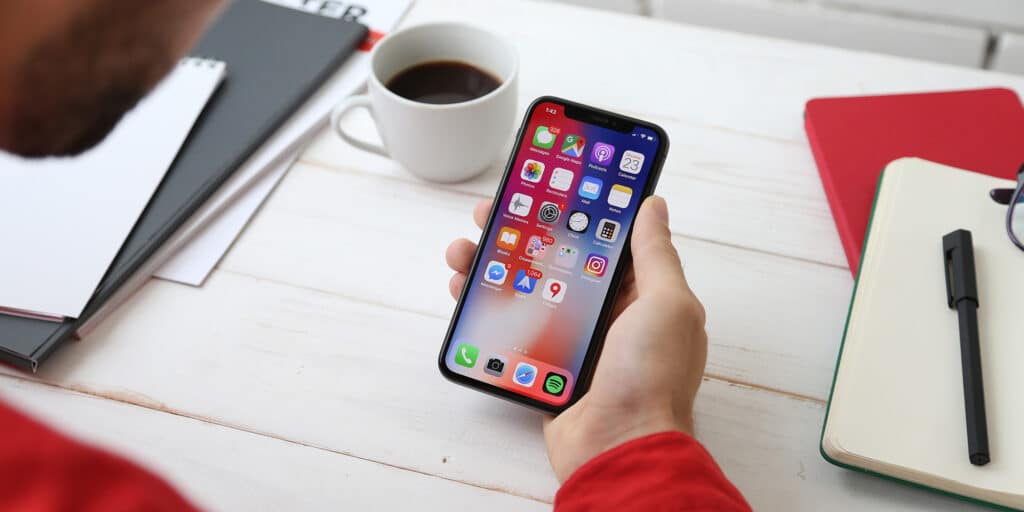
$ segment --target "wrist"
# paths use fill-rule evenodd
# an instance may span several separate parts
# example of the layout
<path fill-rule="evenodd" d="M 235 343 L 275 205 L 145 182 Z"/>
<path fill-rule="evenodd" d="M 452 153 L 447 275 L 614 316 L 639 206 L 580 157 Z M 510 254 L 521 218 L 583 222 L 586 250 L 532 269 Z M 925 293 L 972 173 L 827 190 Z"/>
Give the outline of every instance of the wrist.
<path fill-rule="evenodd" d="M 611 428 L 605 428 L 603 432 L 595 432 L 595 438 L 600 440 L 602 448 L 595 456 L 630 441 L 654 434 L 670 431 L 678 431 L 693 436 L 693 421 L 691 417 L 679 418 L 668 411 L 648 411 L 643 413 L 635 413 Z"/>
<path fill-rule="evenodd" d="M 584 400 L 547 424 L 545 430 L 551 463 L 559 480 L 563 482 L 582 465 L 604 453 L 630 441 L 658 433 L 676 431 L 692 436 L 694 431 L 692 413 L 678 414 L 670 407 L 647 406 L 624 408 L 604 408 Z"/>

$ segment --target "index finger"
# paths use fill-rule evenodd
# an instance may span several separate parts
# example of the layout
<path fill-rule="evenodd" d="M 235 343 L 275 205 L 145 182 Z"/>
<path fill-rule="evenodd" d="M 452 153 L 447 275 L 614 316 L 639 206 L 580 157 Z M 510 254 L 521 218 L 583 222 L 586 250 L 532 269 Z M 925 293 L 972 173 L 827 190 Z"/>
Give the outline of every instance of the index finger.
<path fill-rule="evenodd" d="M 489 215 L 493 203 L 493 199 L 483 199 L 474 207 L 473 217 L 477 226 L 483 229 Z"/>

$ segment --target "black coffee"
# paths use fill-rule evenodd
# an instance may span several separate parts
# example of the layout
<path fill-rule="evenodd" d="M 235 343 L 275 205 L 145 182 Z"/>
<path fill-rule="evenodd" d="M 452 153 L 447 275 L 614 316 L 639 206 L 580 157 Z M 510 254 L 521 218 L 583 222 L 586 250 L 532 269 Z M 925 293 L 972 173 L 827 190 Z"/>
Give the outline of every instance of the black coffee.
<path fill-rule="evenodd" d="M 489 73 L 466 63 L 453 61 L 436 61 L 417 65 L 400 72 L 385 85 L 389 90 L 405 98 L 419 102 L 433 104 L 448 104 L 468 101 L 486 95 L 499 87 L 502 82 Z"/>

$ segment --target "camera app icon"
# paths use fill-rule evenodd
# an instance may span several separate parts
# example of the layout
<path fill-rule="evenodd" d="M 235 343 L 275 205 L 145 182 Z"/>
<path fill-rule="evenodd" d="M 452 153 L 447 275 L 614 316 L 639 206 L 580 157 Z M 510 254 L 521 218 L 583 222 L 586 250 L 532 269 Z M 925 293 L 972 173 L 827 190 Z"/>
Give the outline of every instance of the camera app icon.
<path fill-rule="evenodd" d="M 584 268 L 585 273 L 595 277 L 602 277 L 605 273 L 608 262 L 608 258 L 598 254 L 592 253 L 588 255 Z"/>
<path fill-rule="evenodd" d="M 499 356 L 491 356 L 488 360 L 484 368 L 485 373 L 498 377 L 503 376 L 504 368 L 506 363 L 505 359 Z"/>

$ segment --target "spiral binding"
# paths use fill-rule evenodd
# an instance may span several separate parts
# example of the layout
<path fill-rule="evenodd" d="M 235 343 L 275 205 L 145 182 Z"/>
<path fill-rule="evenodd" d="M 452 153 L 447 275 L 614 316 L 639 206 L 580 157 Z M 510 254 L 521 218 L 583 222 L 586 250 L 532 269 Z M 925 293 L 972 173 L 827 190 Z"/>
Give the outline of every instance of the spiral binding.
<path fill-rule="evenodd" d="M 205 66 L 211 68 L 225 67 L 225 63 L 222 61 L 210 58 L 195 56 L 189 56 L 187 57 L 183 57 L 179 62 L 179 66 L 189 66 L 198 67 Z"/>

